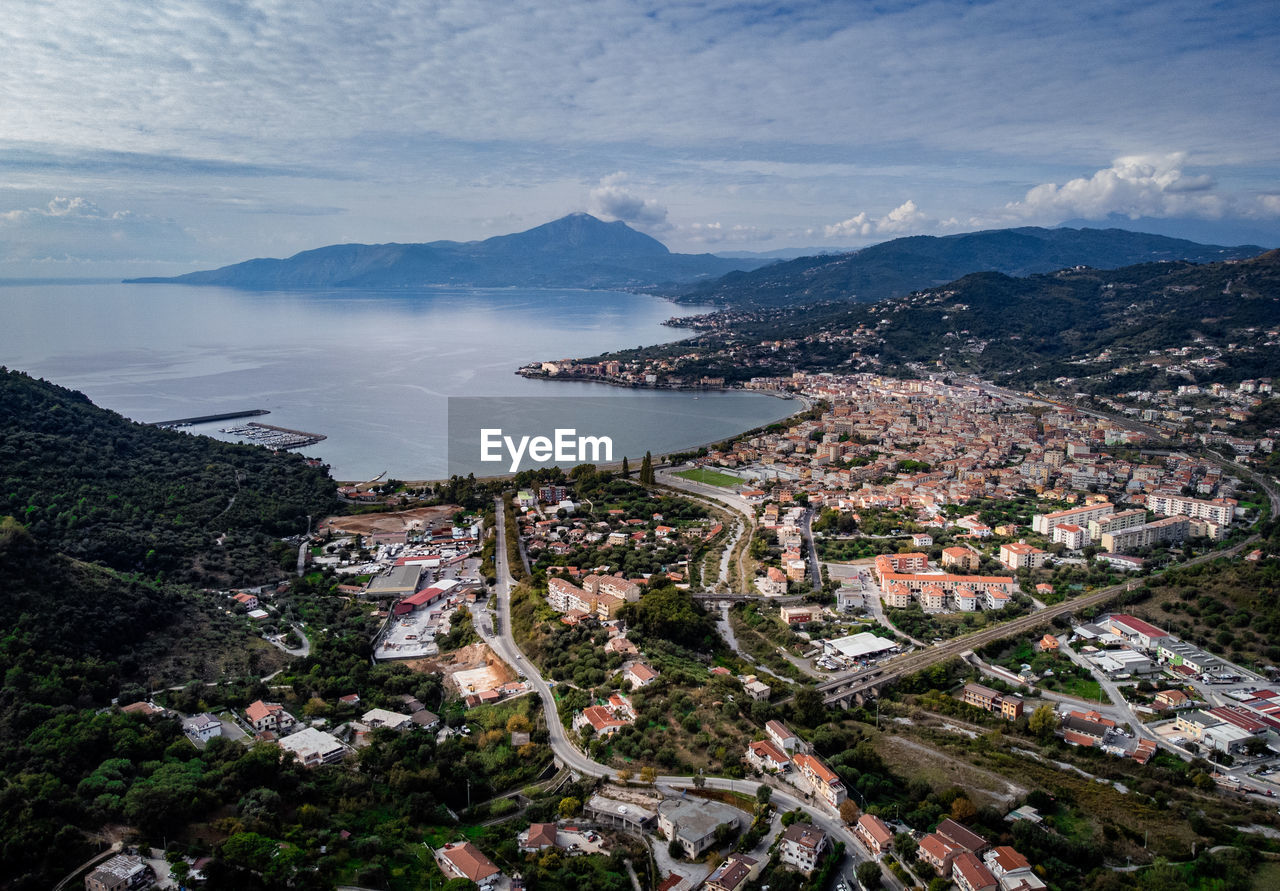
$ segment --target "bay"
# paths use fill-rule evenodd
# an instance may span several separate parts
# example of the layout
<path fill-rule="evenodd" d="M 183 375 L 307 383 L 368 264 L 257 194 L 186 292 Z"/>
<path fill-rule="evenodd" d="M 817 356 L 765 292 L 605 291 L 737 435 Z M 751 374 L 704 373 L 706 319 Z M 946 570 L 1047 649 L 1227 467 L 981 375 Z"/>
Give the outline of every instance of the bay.
<path fill-rule="evenodd" d="M 248 292 L 225 288 L 107 283 L 0 284 L 0 363 L 84 393 L 97 404 L 143 422 L 263 408 L 271 414 L 250 420 L 326 435 L 327 440 L 301 450 L 328 463 L 336 479 L 363 480 L 385 473 L 401 479 L 438 479 L 460 466 L 448 461 L 448 397 L 583 397 L 585 427 L 614 436 L 616 458 L 686 449 L 785 417 L 800 403 L 755 393 L 629 390 L 595 383 L 529 380 L 513 373 L 531 361 L 580 356 L 678 339 L 680 333 L 660 324 L 667 318 L 706 310 L 625 292 L 515 289 L 430 289 L 383 291 Z M 218 431 L 237 421 L 187 427 L 190 432 L 235 439 Z M 476 463 L 470 472 L 493 474 L 493 465 Z"/>

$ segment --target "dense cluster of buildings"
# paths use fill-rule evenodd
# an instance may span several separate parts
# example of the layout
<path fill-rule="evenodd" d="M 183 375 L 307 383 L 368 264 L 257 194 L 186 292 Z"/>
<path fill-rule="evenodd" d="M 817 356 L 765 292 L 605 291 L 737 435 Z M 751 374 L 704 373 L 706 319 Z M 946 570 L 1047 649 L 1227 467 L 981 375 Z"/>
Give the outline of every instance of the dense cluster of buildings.
<path fill-rule="evenodd" d="M 924 611 L 935 612 L 953 610 L 968 612 L 979 610 L 1001 610 L 1007 606 L 1018 589 L 1017 579 L 1007 576 L 958 575 L 941 572 L 929 572 L 928 556 L 922 553 L 880 555 L 874 561 L 875 574 L 882 591 L 884 605 L 903 609 L 917 599 Z"/>

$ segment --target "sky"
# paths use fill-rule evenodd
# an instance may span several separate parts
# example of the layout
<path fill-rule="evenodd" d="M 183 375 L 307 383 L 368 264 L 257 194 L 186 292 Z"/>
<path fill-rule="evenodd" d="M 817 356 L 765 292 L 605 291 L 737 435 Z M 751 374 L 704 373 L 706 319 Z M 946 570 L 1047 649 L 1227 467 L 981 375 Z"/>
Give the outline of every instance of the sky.
<path fill-rule="evenodd" d="M 519 231 L 578 210 L 626 222 L 682 252 L 766 251 L 817 246 L 853 248 L 907 234 L 944 234 L 1017 225 L 1107 224 L 1280 246 L 1280 20 L 1274 2 L 1026 0 L 657 3 L 640 0 L 362 0 L 357 4 L 300 0 L 5 0 L 0 71 L 0 278 L 172 274 L 343 242 L 472 240 Z"/>

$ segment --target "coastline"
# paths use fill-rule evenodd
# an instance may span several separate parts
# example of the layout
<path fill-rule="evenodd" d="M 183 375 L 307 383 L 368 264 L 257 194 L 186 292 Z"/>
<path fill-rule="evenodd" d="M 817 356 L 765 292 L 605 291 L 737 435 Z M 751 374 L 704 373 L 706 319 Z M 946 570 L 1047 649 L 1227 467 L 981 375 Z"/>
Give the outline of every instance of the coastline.
<path fill-rule="evenodd" d="M 775 390 L 747 391 L 740 388 L 717 388 L 703 387 L 698 389 L 719 392 L 741 392 L 756 393 L 786 400 L 793 400 L 800 403 L 800 407 L 769 424 L 779 423 L 797 415 L 811 410 L 815 401 L 804 395 Z M 765 428 L 767 424 L 750 428 L 708 441 L 671 450 L 668 454 L 681 454 L 710 447 L 725 441 L 736 440 Z M 404 485 L 415 487 L 434 485 L 448 481 L 448 477 L 441 479 L 403 480 Z M 517 474 L 503 473 L 474 477 L 478 481 L 495 481 L 511 479 Z M 596 464 L 598 469 L 613 472 L 621 469 L 622 461 L 620 460 Z M 370 481 L 364 480 L 358 481 L 334 480 L 341 486 L 363 485 Z M 633 459 L 629 454 L 626 459 L 638 470 L 641 455 Z M 641 386 L 634 389 L 662 389 Z M 571 467 L 560 468 L 567 472 Z"/>

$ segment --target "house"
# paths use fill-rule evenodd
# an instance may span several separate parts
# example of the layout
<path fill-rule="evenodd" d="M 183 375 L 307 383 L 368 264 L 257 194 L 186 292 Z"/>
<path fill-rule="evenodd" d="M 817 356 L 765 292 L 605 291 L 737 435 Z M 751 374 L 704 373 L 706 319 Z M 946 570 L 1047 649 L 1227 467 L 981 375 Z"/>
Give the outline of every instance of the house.
<path fill-rule="evenodd" d="M 791 759 L 771 740 L 754 741 L 749 745 L 745 758 L 748 764 L 763 772 L 784 772 L 790 767 Z"/>
<path fill-rule="evenodd" d="M 604 647 L 605 653 L 616 653 L 625 657 L 638 655 L 638 650 L 634 644 L 625 637 L 615 637 L 607 641 Z"/>
<path fill-rule="evenodd" d="M 379 708 L 368 710 L 360 720 L 371 729 L 376 729 L 382 727 L 393 730 L 402 730 L 407 729 L 414 725 L 413 716 L 393 712 Z"/>
<path fill-rule="evenodd" d="M 128 891 L 149 885 L 155 878 L 154 870 L 139 857 L 130 855 L 117 854 L 98 866 L 84 878 L 85 891 Z"/>
<path fill-rule="evenodd" d="M 782 836 L 782 842 L 779 851 L 781 861 L 808 875 L 820 862 L 824 851 L 828 848 L 828 837 L 824 832 L 810 824 L 797 822 L 786 828 Z"/>
<path fill-rule="evenodd" d="M 654 811 L 630 801 L 625 802 L 616 800 L 600 794 L 595 794 L 589 799 L 584 808 L 584 814 L 593 821 L 617 828 L 638 832 L 646 831 L 654 825 L 657 815 Z"/>
<path fill-rule="evenodd" d="M 873 854 L 877 856 L 885 852 L 891 848 L 893 843 L 893 833 L 882 819 L 874 815 L 864 813 L 858 820 L 855 826 L 855 832 Z"/>
<path fill-rule="evenodd" d="M 1189 706 L 1192 700 L 1185 692 L 1175 689 L 1169 689 L 1157 693 L 1155 697 L 1155 702 L 1167 708 L 1172 709 L 1183 708 Z"/>
<path fill-rule="evenodd" d="M 624 675 L 625 679 L 630 682 L 632 689 L 637 689 L 645 687 L 654 682 L 659 676 L 658 672 L 644 663 L 638 662 L 632 664 L 626 671 Z"/>
<path fill-rule="evenodd" d="M 222 735 L 222 726 L 220 721 L 215 717 L 206 713 L 202 713 L 182 719 L 183 732 L 194 742 L 204 743 L 213 738 Z"/>
<path fill-rule="evenodd" d="M 746 693 L 751 696 L 753 700 L 767 700 L 771 693 L 771 687 L 758 679 L 755 675 L 750 675 L 742 679 L 743 687 Z"/>
<path fill-rule="evenodd" d="M 815 794 L 827 802 L 831 807 L 836 808 L 847 798 L 847 792 L 841 780 L 822 760 L 815 756 L 803 753 L 797 753 L 792 760 L 797 769 L 811 785 Z"/>
<path fill-rule="evenodd" d="M 259 600 L 255 595 L 244 592 L 233 595 L 232 599 L 248 610 L 253 610 L 259 608 Z"/>
<path fill-rule="evenodd" d="M 999 712 L 1001 716 L 1009 720 L 1015 720 L 1023 714 L 1023 700 L 1017 696 L 1006 696 L 986 686 L 970 682 L 963 687 L 962 698 L 965 703 L 990 712 Z"/>
<path fill-rule="evenodd" d="M 345 749 L 340 740 L 330 734 L 312 727 L 307 727 L 278 741 L 278 745 L 286 751 L 294 753 L 305 767 L 311 767 L 339 762 L 345 756 Z"/>
<path fill-rule="evenodd" d="M 585 726 L 591 726 L 597 736 L 608 736 L 618 731 L 621 727 L 626 726 L 627 722 L 618 720 L 605 708 L 601 706 L 591 706 L 576 715 L 572 723 L 573 730 L 579 731 Z"/>
<path fill-rule="evenodd" d="M 787 752 L 810 752 L 809 746 L 781 722 L 776 720 L 769 720 L 765 726 L 766 734 L 779 748 Z"/>
<path fill-rule="evenodd" d="M 257 700 L 248 706 L 245 711 L 246 718 L 255 731 L 261 733 L 269 731 L 279 734 L 285 734 L 296 725 L 296 720 L 278 703 L 271 703 L 261 700 Z"/>
<path fill-rule="evenodd" d="M 739 891 L 760 875 L 764 863 L 746 854 L 732 853 L 729 858 L 712 872 L 707 878 L 703 887 L 709 891 Z"/>
<path fill-rule="evenodd" d="M 963 891 L 996 891 L 998 883 L 990 871 L 976 855 L 968 851 L 962 851 L 953 859 L 952 878 L 956 886 Z"/>
<path fill-rule="evenodd" d="M 782 607 L 780 610 L 780 617 L 785 624 L 790 625 L 804 624 L 813 620 L 813 607 Z"/>
<path fill-rule="evenodd" d="M 944 567 L 956 566 L 964 570 L 975 570 L 979 568 L 980 558 L 976 552 L 964 547 L 950 547 L 943 549 L 941 562 Z"/>
<path fill-rule="evenodd" d="M 413 712 L 411 719 L 414 724 L 426 731 L 430 731 L 436 729 L 441 723 L 438 716 L 424 708 Z"/>
<path fill-rule="evenodd" d="M 438 851 L 438 863 L 447 877 L 468 879 L 483 888 L 493 886 L 502 875 L 497 866 L 470 842 L 454 842 L 446 845 Z"/>
<path fill-rule="evenodd" d="M 736 828 L 743 820 L 741 813 L 734 808 L 714 801 L 692 798 L 663 800 L 658 807 L 658 826 L 666 838 L 679 844 L 688 858 L 695 859 L 700 856 L 715 843 L 716 830 L 721 826 L 727 824 Z"/>
<path fill-rule="evenodd" d="M 1080 712 L 1072 711 L 1063 719 L 1061 727 L 1064 740 L 1071 744 L 1089 747 L 1100 744 L 1108 732 L 1115 727 L 1115 722 L 1104 717 L 1097 711 Z"/>
<path fill-rule="evenodd" d="M 939 876 L 948 877 L 951 872 L 954 857 L 964 849 L 942 835 L 935 832 L 925 836 L 919 841 L 918 854 L 919 859 L 927 863 L 936 871 Z"/>
<path fill-rule="evenodd" d="M 1003 878 L 1007 875 L 1030 874 L 1031 866 L 1027 858 L 1010 846 L 999 846 L 988 852 L 983 858 L 984 863 L 995 878 L 1003 883 Z"/>
<path fill-rule="evenodd" d="M 970 830 L 962 824 L 950 818 L 946 818 L 939 823 L 935 832 L 963 850 L 969 851 L 975 854 L 981 854 L 989 847 L 989 843 L 983 838 Z"/>
<path fill-rule="evenodd" d="M 557 825 L 553 823 L 532 823 L 526 831 L 519 834 L 518 839 L 519 850 L 523 853 L 539 852 L 545 849 L 558 847 L 557 838 Z"/>
<path fill-rule="evenodd" d="M 1046 551 L 1024 543 L 1008 543 L 1001 546 L 999 554 L 999 562 L 1011 570 L 1026 569 L 1033 569 L 1041 567 L 1049 555 Z"/>

